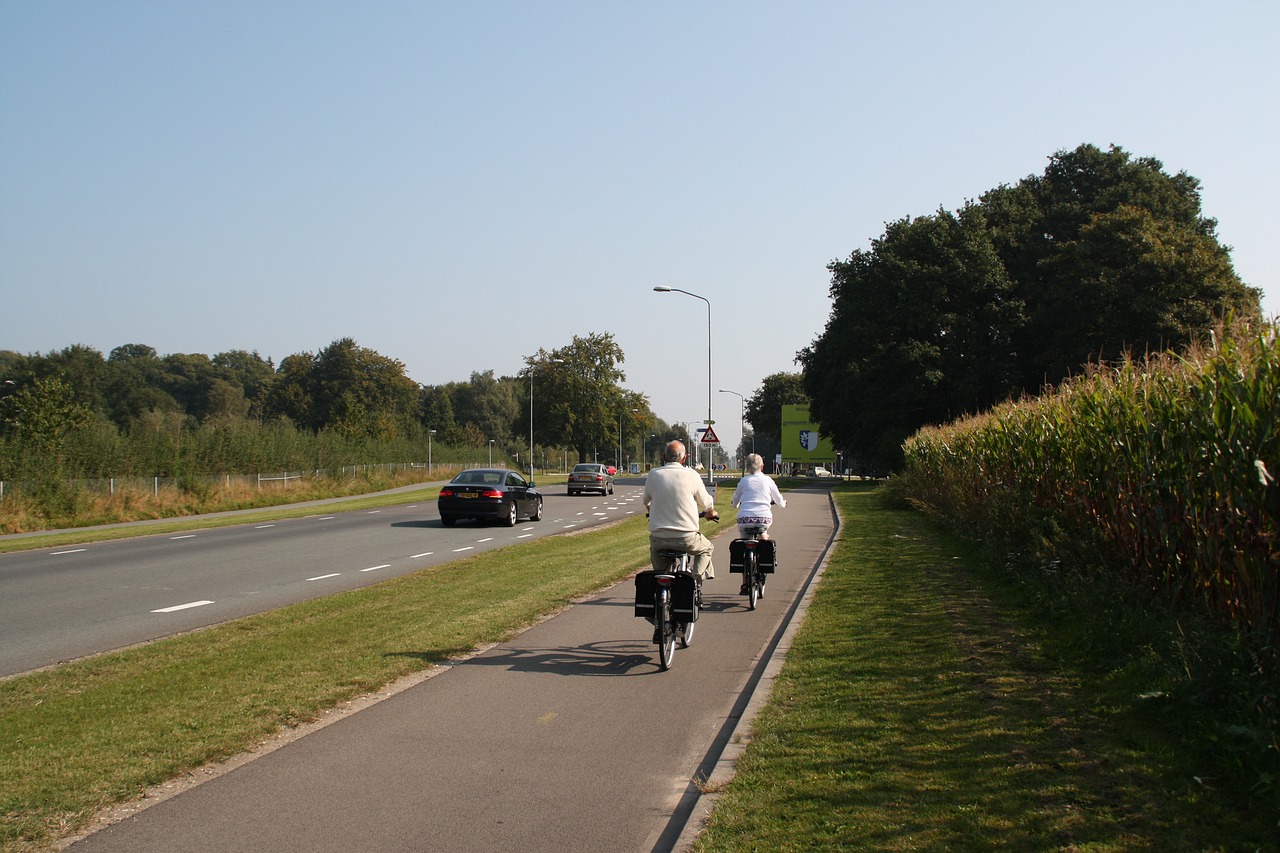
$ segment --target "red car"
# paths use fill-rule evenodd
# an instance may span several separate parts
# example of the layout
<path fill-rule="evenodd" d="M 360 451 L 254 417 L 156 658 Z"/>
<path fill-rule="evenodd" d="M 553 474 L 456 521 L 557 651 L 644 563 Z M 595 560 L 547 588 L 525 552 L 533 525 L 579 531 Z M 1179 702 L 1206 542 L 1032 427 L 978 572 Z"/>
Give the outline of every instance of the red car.
<path fill-rule="evenodd" d="M 607 472 L 612 476 L 616 476 L 617 470 L 615 466 L 609 465 L 611 466 L 607 466 Z"/>

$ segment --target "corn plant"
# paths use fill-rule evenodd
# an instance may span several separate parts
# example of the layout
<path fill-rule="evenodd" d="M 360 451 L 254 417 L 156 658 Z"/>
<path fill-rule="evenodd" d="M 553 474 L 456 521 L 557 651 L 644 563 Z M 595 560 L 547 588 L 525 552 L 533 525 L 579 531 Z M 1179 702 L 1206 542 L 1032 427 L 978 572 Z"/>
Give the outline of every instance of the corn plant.
<path fill-rule="evenodd" d="M 1280 627 L 1280 344 L 1275 323 L 1256 328 L 1241 324 L 1180 355 L 1161 354 L 1095 367 L 1046 396 L 1006 404 L 982 415 L 921 431 L 907 441 L 903 480 L 912 499 L 931 512 L 988 537 L 1035 552 L 1044 562 L 1064 559 L 1122 575 L 1125 582 L 1157 592 L 1174 607 L 1193 607 L 1252 637 L 1274 656 Z"/>

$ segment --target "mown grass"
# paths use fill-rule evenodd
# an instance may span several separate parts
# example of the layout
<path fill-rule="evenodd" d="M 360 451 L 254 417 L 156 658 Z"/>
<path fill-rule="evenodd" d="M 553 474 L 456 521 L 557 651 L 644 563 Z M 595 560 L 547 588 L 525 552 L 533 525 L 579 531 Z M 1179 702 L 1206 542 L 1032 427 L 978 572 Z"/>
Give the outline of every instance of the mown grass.
<path fill-rule="evenodd" d="M 884 850 L 1275 850 L 1278 815 L 1234 789 L 1220 790 L 1212 762 L 1170 732 L 1197 711 L 1156 702 L 1132 661 L 1078 666 L 1058 647 L 1082 626 L 1037 622 L 1022 595 L 959 540 L 949 538 L 914 511 L 890 507 L 873 491 L 855 486 L 837 491 L 844 532 L 738 770 L 698 842 L 697 851 Z"/>
<path fill-rule="evenodd" d="M 82 826 L 102 808 L 137 797 L 146 787 L 241 752 L 284 728 L 317 718 L 324 710 L 453 656 L 512 636 L 517 630 L 582 595 L 629 575 L 647 562 L 647 531 L 642 517 L 597 532 L 553 537 L 520 546 L 518 560 L 505 548 L 367 588 L 295 605 L 193 633 L 0 681 L 0 847 L 5 851 L 35 851 Z"/>

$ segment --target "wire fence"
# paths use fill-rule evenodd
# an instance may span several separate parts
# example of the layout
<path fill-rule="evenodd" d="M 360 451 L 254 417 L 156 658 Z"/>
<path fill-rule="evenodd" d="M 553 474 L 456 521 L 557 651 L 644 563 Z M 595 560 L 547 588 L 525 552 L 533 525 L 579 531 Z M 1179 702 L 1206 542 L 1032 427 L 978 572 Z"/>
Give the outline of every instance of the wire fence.
<path fill-rule="evenodd" d="M 309 480 L 329 479 L 369 478 L 379 474 L 389 476 L 412 470 L 458 469 L 458 465 L 444 465 L 413 462 L 341 466 L 337 468 L 295 471 L 264 472 L 253 474 L 225 474 L 198 476 L 113 477 L 109 478 L 68 480 L 63 484 L 71 490 L 96 494 L 114 495 L 121 492 L 147 492 L 158 496 L 162 491 L 179 492 L 201 487 L 224 487 L 228 489 L 237 486 L 262 490 Z M 0 480 L 0 500 L 14 498 L 39 488 L 30 483 Z"/>

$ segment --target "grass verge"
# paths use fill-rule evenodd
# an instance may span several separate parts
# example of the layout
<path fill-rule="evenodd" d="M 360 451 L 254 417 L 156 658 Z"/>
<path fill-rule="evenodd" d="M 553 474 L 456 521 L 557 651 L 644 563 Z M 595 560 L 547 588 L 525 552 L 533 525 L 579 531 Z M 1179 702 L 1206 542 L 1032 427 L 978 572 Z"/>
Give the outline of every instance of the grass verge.
<path fill-rule="evenodd" d="M 100 809 L 133 799 L 145 789 L 197 767 L 231 757 L 288 727 L 317 718 L 324 710 L 453 656 L 509 637 L 538 618 L 638 570 L 648 561 L 645 519 L 635 518 L 599 531 L 549 538 L 519 546 L 520 560 L 511 559 L 511 549 L 490 552 L 373 586 L 291 606 L 189 634 L 0 681 L 0 848 L 7 853 L 42 849 L 87 823 Z"/>
<path fill-rule="evenodd" d="M 1278 816 L 1218 787 L 1201 757 L 1189 754 L 1152 708 L 1131 678 L 1064 665 L 1055 648 L 1059 626 L 1039 624 L 966 545 L 941 533 L 916 512 L 889 507 L 871 489 L 838 489 L 843 534 L 768 703 L 755 723 L 749 747 L 697 844 L 697 851 L 897 850 L 1275 850 Z"/>

